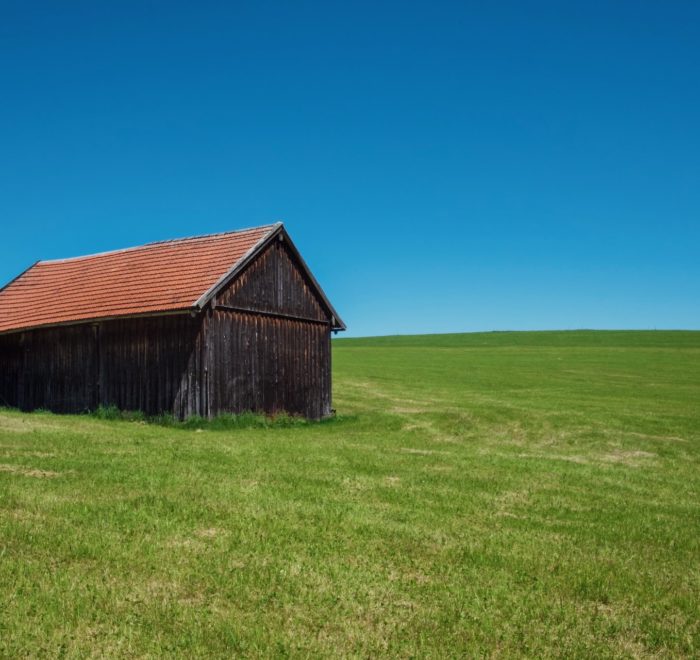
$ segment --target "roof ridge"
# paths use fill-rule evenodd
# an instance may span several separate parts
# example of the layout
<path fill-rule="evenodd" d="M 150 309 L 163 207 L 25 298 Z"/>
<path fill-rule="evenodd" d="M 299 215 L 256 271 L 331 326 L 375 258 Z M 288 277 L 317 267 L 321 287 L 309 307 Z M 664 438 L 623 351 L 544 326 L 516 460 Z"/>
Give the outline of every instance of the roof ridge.
<path fill-rule="evenodd" d="M 123 253 L 161 245 L 211 238 L 215 238 L 264 229 L 271 229 L 283 225 L 281 221 L 273 223 L 233 230 L 171 239 L 164 239 L 126 248 L 122 248 L 84 255 L 79 256 L 37 261 L 29 270 L 35 266 L 39 265 L 63 263 L 104 256 Z"/>

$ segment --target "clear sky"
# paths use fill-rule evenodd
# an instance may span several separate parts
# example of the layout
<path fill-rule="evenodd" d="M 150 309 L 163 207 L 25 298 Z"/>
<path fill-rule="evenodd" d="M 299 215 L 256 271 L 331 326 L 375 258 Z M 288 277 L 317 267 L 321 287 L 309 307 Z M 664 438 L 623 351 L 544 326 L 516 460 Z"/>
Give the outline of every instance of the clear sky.
<path fill-rule="evenodd" d="M 0 279 L 4 283 L 38 259 L 63 257 L 282 220 L 354 335 L 506 329 L 591 328 L 700 328 L 700 2 L 629 1 L 399 2 L 52 2 L 0 0 Z"/>

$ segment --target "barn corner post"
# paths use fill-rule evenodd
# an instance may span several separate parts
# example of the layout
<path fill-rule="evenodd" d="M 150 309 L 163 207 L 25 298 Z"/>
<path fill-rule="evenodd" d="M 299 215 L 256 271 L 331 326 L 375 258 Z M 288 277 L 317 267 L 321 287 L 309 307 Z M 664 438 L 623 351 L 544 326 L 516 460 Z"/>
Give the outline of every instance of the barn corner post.
<path fill-rule="evenodd" d="M 327 334 L 326 341 L 327 360 L 328 364 L 327 371 L 327 396 L 325 402 L 325 410 L 324 412 L 326 417 L 330 417 L 334 414 L 332 388 L 333 381 L 332 368 L 332 337 L 337 331 L 332 330 L 332 324 Z"/>
<path fill-rule="evenodd" d="M 0 291 L 0 402 L 26 409 L 42 407 L 59 412 L 82 412 L 110 404 L 124 410 L 140 410 L 149 415 L 167 413 L 183 418 L 196 414 L 209 419 L 219 414 L 251 411 L 273 414 L 283 411 L 316 419 L 331 415 L 331 333 L 346 329 L 280 222 L 257 228 L 162 242 L 112 252 L 36 264 Z M 60 286 L 61 296 L 51 295 Z M 200 296 L 193 301 L 193 290 Z"/>

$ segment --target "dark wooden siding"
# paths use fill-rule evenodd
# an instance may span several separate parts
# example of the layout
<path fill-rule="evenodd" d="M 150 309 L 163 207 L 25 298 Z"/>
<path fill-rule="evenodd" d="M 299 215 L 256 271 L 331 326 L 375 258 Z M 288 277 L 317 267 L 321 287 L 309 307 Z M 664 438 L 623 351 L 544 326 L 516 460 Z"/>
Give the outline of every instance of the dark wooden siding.
<path fill-rule="evenodd" d="M 285 242 L 275 241 L 226 289 L 217 296 L 216 307 L 211 316 L 208 331 L 208 348 L 211 413 L 251 410 L 271 413 L 284 411 L 316 419 L 329 415 L 331 410 L 330 318 Z"/>
<path fill-rule="evenodd" d="M 221 310 L 217 309 L 210 318 L 209 335 L 211 413 L 253 411 L 272 413 L 285 411 L 316 419 L 326 416 L 331 413 L 330 352 L 330 334 L 328 324 L 308 322 Z"/>
<path fill-rule="evenodd" d="M 102 324 L 99 331 L 100 373 L 100 400 L 103 405 L 113 405 L 126 410 L 139 410 L 149 414 L 170 412 L 179 417 L 187 417 L 193 414 L 202 414 L 205 409 L 204 391 L 200 384 L 203 380 L 204 366 L 201 359 L 202 317 L 193 318 L 188 315 L 176 315 L 150 318 L 117 320 Z"/>
<path fill-rule="evenodd" d="M 24 354 L 21 343 L 22 334 L 13 334 L 11 335 L 0 336 L 0 405 L 8 407 L 19 407 L 18 397 L 19 385 L 22 371 Z"/>
<path fill-rule="evenodd" d="M 203 411 L 199 388 L 201 363 L 194 354 L 200 343 L 201 316 L 193 320 L 188 314 L 139 319 L 129 319 L 48 329 L 41 329 L 0 337 L 0 399 L 4 404 L 26 410 L 42 408 L 64 413 L 79 412 L 94 409 L 99 405 L 115 405 L 124 410 L 139 410 L 149 414 L 170 412 L 183 417 Z"/>
<path fill-rule="evenodd" d="M 275 241 L 217 297 L 217 304 L 232 305 L 280 314 L 292 315 L 325 322 L 329 320 L 328 314 L 324 310 L 310 283 L 297 265 L 291 252 L 283 241 Z"/>
<path fill-rule="evenodd" d="M 0 398 L 8 405 L 27 410 L 45 408 L 60 412 L 71 412 L 93 408 L 97 402 L 96 381 L 97 367 L 94 334 L 93 328 L 87 324 L 73 327 L 57 328 L 26 332 L 1 338 L 0 367 L 3 373 Z"/>

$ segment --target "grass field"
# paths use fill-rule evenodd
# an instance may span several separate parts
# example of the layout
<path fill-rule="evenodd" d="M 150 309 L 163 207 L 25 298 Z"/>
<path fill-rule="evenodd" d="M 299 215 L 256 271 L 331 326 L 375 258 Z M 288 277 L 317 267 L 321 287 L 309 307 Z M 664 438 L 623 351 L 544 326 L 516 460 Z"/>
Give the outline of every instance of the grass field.
<path fill-rule="evenodd" d="M 700 652 L 700 332 L 568 332 L 564 333 L 505 333 L 341 340 L 334 344 L 335 419 L 320 423 L 241 421 L 185 429 L 135 422 L 0 411 L 0 656 L 360 656 L 696 657 Z"/>

